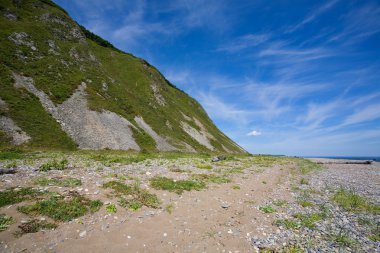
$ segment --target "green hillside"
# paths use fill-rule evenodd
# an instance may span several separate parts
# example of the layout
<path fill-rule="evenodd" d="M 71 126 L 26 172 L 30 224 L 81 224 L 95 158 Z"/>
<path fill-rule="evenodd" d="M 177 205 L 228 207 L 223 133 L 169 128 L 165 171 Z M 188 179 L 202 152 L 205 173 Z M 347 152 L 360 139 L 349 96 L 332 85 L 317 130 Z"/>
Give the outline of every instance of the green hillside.
<path fill-rule="evenodd" d="M 246 152 L 218 130 L 199 103 L 165 79 L 159 71 L 144 60 L 114 48 L 113 45 L 79 25 L 60 7 L 48 0 L 0 0 L 0 147 L 12 146 L 16 145 L 27 148 L 74 149 L 78 148 L 91 149 L 103 148 L 118 149 L 133 149 L 144 151 L 223 152 L 234 153 Z M 18 143 L 15 140 L 18 135 L 29 136 Z"/>

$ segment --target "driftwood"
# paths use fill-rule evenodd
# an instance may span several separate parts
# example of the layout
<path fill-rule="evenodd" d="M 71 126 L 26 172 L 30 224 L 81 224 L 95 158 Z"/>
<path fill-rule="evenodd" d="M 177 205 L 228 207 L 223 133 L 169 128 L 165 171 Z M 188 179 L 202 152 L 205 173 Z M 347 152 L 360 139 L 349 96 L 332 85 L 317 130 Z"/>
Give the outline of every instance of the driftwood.
<path fill-rule="evenodd" d="M 363 164 L 368 165 L 373 163 L 373 161 L 369 160 L 358 161 L 354 160 L 356 161 L 325 161 L 327 162 L 318 161 L 315 163 L 320 164 Z"/>
<path fill-rule="evenodd" d="M 0 169 L 0 175 L 5 174 L 15 174 L 17 172 L 16 169 Z"/>

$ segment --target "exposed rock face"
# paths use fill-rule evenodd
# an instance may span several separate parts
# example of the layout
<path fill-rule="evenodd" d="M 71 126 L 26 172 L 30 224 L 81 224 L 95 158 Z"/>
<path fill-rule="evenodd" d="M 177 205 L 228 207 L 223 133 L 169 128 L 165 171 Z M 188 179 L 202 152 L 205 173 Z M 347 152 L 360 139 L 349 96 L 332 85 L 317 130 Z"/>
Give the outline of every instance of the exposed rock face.
<path fill-rule="evenodd" d="M 7 134 L 12 139 L 11 143 L 14 145 L 19 145 L 23 144 L 27 142 L 32 138 L 26 134 L 22 129 L 17 126 L 13 120 L 7 117 L 1 116 L 0 117 L 0 130 L 1 130 Z"/>
<path fill-rule="evenodd" d="M 203 130 L 199 131 L 188 124 L 188 123 L 181 121 L 181 125 L 183 130 L 195 140 L 200 144 L 212 151 L 214 150 L 214 148 L 211 144 L 209 139 L 211 135 L 206 131 Z"/>
<path fill-rule="evenodd" d="M 51 113 L 54 118 L 60 123 L 62 128 L 78 145 L 81 149 L 101 149 L 105 148 L 116 149 L 127 149 L 140 150 L 132 135 L 130 127 L 134 127 L 129 121 L 110 111 L 96 112 L 88 109 L 85 91 L 86 86 L 83 82 L 76 91 L 70 98 L 60 105 L 56 106 L 54 104 L 45 93 L 39 90 L 34 86 L 32 78 L 24 77 L 14 73 L 13 75 L 16 81 L 14 85 L 18 88 L 23 87 L 38 97 L 45 110 Z"/>
<path fill-rule="evenodd" d="M 172 151 L 177 150 L 177 149 L 168 143 L 164 138 L 160 136 L 144 121 L 142 117 L 137 116 L 134 118 L 137 124 L 155 140 L 157 149 L 161 151 Z"/>

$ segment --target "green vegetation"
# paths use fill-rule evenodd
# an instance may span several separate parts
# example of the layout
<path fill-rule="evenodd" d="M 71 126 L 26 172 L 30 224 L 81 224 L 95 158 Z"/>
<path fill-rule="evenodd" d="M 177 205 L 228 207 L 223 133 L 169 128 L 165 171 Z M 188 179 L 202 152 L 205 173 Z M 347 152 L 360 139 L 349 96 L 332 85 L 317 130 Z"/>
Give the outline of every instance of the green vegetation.
<path fill-rule="evenodd" d="M 332 198 L 332 200 L 336 202 L 337 204 L 343 208 L 348 211 L 357 212 L 367 212 L 371 213 L 378 214 L 380 213 L 380 206 L 378 205 L 370 204 L 368 200 L 365 198 L 359 195 L 352 190 L 347 190 L 343 188 L 339 188 L 335 193 Z"/>
<path fill-rule="evenodd" d="M 22 206 L 17 209 L 21 212 L 30 215 L 45 215 L 57 221 L 69 221 L 73 219 L 84 215 L 88 213 L 93 213 L 99 210 L 103 203 L 98 200 L 91 200 L 86 198 L 82 196 L 77 193 L 73 193 L 68 200 L 61 196 L 51 196 L 49 199 L 38 201 L 34 204 L 27 206 Z"/>
<path fill-rule="evenodd" d="M 161 202 L 155 194 L 150 194 L 146 189 L 141 189 L 139 183 L 135 182 L 134 186 L 130 186 L 118 181 L 111 181 L 102 185 L 105 188 L 110 188 L 114 190 L 113 195 L 119 198 L 119 203 L 122 207 L 126 207 L 133 210 L 136 210 L 144 206 L 155 208 L 157 208 L 160 206 Z"/>
<path fill-rule="evenodd" d="M 277 219 L 279 220 L 275 220 L 273 224 L 277 226 L 281 226 L 287 229 L 299 229 L 301 227 L 301 223 L 300 222 L 296 220 L 282 219 Z"/>
<path fill-rule="evenodd" d="M 13 217 L 3 214 L 0 214 L 0 232 L 3 231 L 5 231 L 11 224 L 15 223 L 15 221 Z"/>
<path fill-rule="evenodd" d="M 271 167 L 275 165 L 276 164 L 284 164 L 289 162 L 289 159 L 285 157 L 279 157 L 268 155 L 254 155 L 252 161 L 253 165 L 255 165 L 259 167 Z"/>
<path fill-rule="evenodd" d="M 56 170 L 62 170 L 66 169 L 68 164 L 68 160 L 66 159 L 64 159 L 58 162 L 57 160 L 53 160 L 41 165 L 39 168 L 39 171 L 43 171 L 44 172 L 55 169 Z"/>
<path fill-rule="evenodd" d="M 358 245 L 359 244 L 358 241 L 355 240 L 349 237 L 348 234 L 343 231 L 340 231 L 340 233 L 335 235 L 331 235 L 331 240 L 335 243 L 342 247 L 348 247 L 352 248 Z"/>
<path fill-rule="evenodd" d="M 308 228 L 313 229 L 315 226 L 315 222 L 317 222 L 323 219 L 324 217 L 324 215 L 320 213 L 313 213 L 311 214 L 295 214 L 294 217 L 300 221 L 301 226 L 304 226 Z"/>
<path fill-rule="evenodd" d="M 169 204 L 165 206 L 165 210 L 170 214 L 172 213 L 174 208 L 173 204 Z"/>
<path fill-rule="evenodd" d="M 240 186 L 238 185 L 234 185 L 233 184 L 232 189 L 240 189 Z"/>
<path fill-rule="evenodd" d="M 205 169 L 209 170 L 213 169 L 212 165 L 204 164 L 199 164 L 195 166 L 200 169 Z"/>
<path fill-rule="evenodd" d="M 224 176 L 221 176 L 213 174 L 194 174 L 192 175 L 191 175 L 190 179 L 204 183 L 215 183 L 219 184 L 224 183 L 228 183 L 232 181 L 228 178 Z"/>
<path fill-rule="evenodd" d="M 198 180 L 175 180 L 165 177 L 159 177 L 157 176 L 152 178 L 150 182 L 152 187 L 155 189 L 161 190 L 165 190 L 179 194 L 182 194 L 184 190 L 185 191 L 197 190 L 198 191 L 203 189 L 206 188 L 206 183 L 202 181 Z"/>
<path fill-rule="evenodd" d="M 116 213 L 117 211 L 116 205 L 114 204 L 110 204 L 106 205 L 106 211 L 109 213 Z"/>
<path fill-rule="evenodd" d="M 274 206 L 267 204 L 269 205 L 266 205 L 259 207 L 259 210 L 265 213 L 273 213 L 278 211 L 273 207 Z"/>
<path fill-rule="evenodd" d="M 18 231 L 14 234 L 17 236 L 22 236 L 23 234 L 30 233 L 35 233 L 42 230 L 51 230 L 56 228 L 57 226 L 56 224 L 47 222 L 48 221 L 41 221 L 33 219 L 33 220 L 30 221 L 26 223 L 19 225 L 20 231 Z"/>
<path fill-rule="evenodd" d="M 305 185 L 309 184 L 308 180 L 304 178 L 301 178 L 300 183 L 301 185 Z"/>
<path fill-rule="evenodd" d="M 45 186 L 52 185 L 64 187 L 73 187 L 82 185 L 82 183 L 80 179 L 78 179 L 69 177 L 67 178 L 55 178 L 51 179 L 41 178 L 36 178 L 38 179 L 34 180 L 34 184 Z"/>
<path fill-rule="evenodd" d="M 299 170 L 302 175 L 308 174 L 312 172 L 313 171 L 320 170 L 322 169 L 321 165 L 318 164 L 309 160 L 305 159 L 297 159 L 298 167 Z"/>
<path fill-rule="evenodd" d="M 274 206 L 282 207 L 287 205 L 289 203 L 285 200 L 278 199 L 273 201 L 272 200 L 272 204 L 276 205 Z"/>
<path fill-rule="evenodd" d="M 13 149 L 9 149 L 11 150 L 6 150 L 0 151 L 0 160 L 9 160 L 22 159 L 23 157 L 23 152 L 21 150 Z"/>
<path fill-rule="evenodd" d="M 174 168 L 169 170 L 172 172 L 180 173 L 184 173 L 188 171 L 178 168 Z"/>
<path fill-rule="evenodd" d="M 31 200 L 36 198 L 44 193 L 28 187 L 29 188 L 11 188 L 0 192 L 0 207 L 2 207 L 8 205 L 14 204 L 25 201 L 26 200 Z"/>

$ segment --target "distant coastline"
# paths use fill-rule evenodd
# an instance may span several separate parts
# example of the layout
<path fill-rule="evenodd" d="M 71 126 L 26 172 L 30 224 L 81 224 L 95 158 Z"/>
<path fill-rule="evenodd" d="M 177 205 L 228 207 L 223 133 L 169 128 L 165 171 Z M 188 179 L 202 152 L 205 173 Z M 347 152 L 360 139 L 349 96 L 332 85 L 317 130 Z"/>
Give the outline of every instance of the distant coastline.
<path fill-rule="evenodd" d="M 304 158 L 320 158 L 337 159 L 354 160 L 371 160 L 375 161 L 380 162 L 380 156 L 301 156 Z"/>

